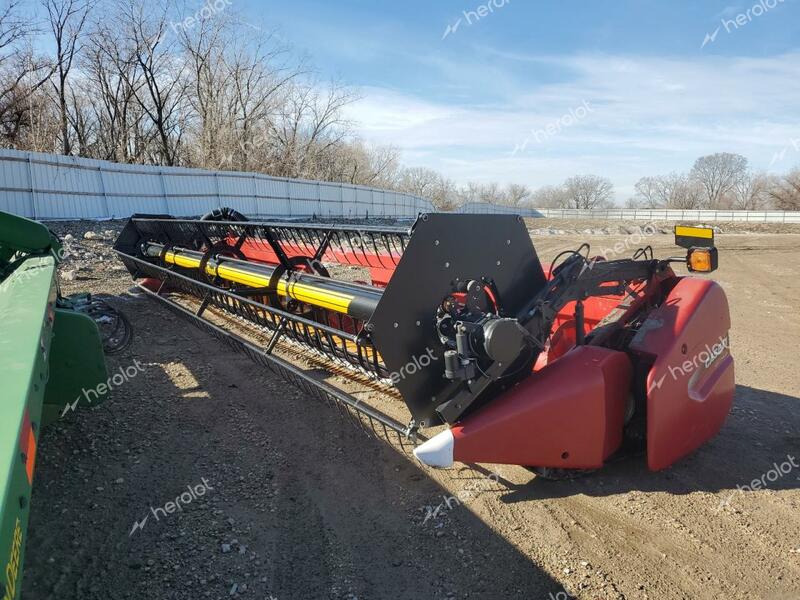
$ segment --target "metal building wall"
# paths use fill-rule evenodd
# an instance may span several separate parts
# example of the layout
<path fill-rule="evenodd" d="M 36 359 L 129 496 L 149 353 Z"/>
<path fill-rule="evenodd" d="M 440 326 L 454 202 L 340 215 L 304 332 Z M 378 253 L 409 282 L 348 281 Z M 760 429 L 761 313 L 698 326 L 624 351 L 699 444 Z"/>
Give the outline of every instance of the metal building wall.
<path fill-rule="evenodd" d="M 365 217 L 413 217 L 422 212 L 431 212 L 435 209 L 429 201 L 412 195 L 366 187 L 334 183 L 280 178 L 253 173 L 210 171 L 189 168 L 130 165 L 50 154 L 34 153 L 0 149 L 0 210 L 40 220 L 125 218 L 134 213 L 164 213 L 180 216 L 196 216 L 222 206 L 229 206 L 251 217 L 302 216 Z"/>

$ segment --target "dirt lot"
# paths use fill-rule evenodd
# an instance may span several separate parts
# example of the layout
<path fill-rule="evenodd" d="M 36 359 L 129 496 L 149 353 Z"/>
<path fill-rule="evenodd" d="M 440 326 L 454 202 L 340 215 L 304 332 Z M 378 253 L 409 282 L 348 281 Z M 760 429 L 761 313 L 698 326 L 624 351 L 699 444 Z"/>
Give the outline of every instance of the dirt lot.
<path fill-rule="evenodd" d="M 721 269 L 713 275 L 727 290 L 733 315 L 732 350 L 737 362 L 738 387 L 734 410 L 721 434 L 699 452 L 665 472 L 650 474 L 640 458 L 617 463 L 587 478 L 569 482 L 540 481 L 522 467 L 486 466 L 503 478 L 499 485 L 472 469 L 429 471 L 388 445 L 368 438 L 333 412 L 140 295 L 129 293 L 130 279 L 108 254 L 108 241 L 117 225 L 94 226 L 98 239 L 83 239 L 86 225 L 58 225 L 74 235 L 63 274 L 64 293 L 84 291 L 108 294 L 136 325 L 131 349 L 108 360 L 109 373 L 140 363 L 140 372 L 118 387 L 103 408 L 69 415 L 43 433 L 38 461 L 24 579 L 24 598 L 139 599 L 247 598 L 260 599 L 628 598 L 800 599 L 800 468 L 793 468 L 759 491 L 737 490 L 800 454 L 800 381 L 797 364 L 800 234 L 721 233 Z M 533 233 L 543 263 L 560 251 L 588 240 L 598 252 L 626 239 L 613 223 L 606 234 L 577 234 L 562 222 L 537 225 L 564 229 L 565 233 Z M 154 512 L 187 491 L 187 486 L 203 486 L 173 514 Z M 649 238 L 659 255 L 674 253 L 671 236 L 658 233 Z"/>

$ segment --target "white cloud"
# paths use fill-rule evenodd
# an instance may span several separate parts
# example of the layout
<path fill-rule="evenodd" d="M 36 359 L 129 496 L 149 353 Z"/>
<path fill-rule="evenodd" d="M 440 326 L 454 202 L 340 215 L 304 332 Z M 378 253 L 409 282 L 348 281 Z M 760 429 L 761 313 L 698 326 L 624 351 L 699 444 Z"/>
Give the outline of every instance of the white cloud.
<path fill-rule="evenodd" d="M 494 67 L 439 62 L 444 86 L 474 73 L 487 82 L 493 73 L 499 85 L 490 104 L 435 101 L 385 88 L 364 88 L 364 99 L 351 107 L 349 116 L 359 122 L 362 134 L 372 141 L 396 145 L 404 151 L 406 162 L 439 169 L 462 183 L 468 180 L 514 181 L 535 186 L 557 183 L 576 172 L 593 172 L 613 179 L 621 201 L 639 177 L 689 168 L 696 157 L 709 152 L 726 151 L 742 153 L 758 168 L 769 168 L 773 155 L 793 139 L 800 138 L 800 122 L 796 110 L 800 103 L 800 53 L 766 58 L 728 58 L 705 56 L 684 59 L 596 55 L 542 57 L 487 51 Z M 523 153 L 512 156 L 513 149 L 531 135 L 531 129 L 543 130 L 586 101 L 595 111 L 540 143 L 532 140 Z M 568 79 L 553 83 L 534 83 L 521 67 L 527 65 L 533 73 L 541 66 L 564 73 Z M 790 156 L 774 168 L 784 170 L 800 161 L 800 156 Z"/>

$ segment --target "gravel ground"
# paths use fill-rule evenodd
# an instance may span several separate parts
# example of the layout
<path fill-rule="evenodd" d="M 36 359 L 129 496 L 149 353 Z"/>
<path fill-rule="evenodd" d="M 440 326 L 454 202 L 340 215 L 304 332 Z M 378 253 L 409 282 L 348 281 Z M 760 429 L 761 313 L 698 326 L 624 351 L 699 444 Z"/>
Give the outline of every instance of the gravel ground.
<path fill-rule="evenodd" d="M 549 598 L 800 598 L 800 468 L 753 492 L 737 490 L 800 452 L 800 386 L 794 362 L 800 322 L 796 309 L 800 285 L 797 260 L 800 235 L 780 225 L 781 236 L 748 229 L 720 230 L 721 268 L 714 276 L 728 291 L 733 319 L 732 350 L 737 362 L 738 387 L 734 410 L 721 434 L 701 451 L 668 470 L 652 475 L 638 459 L 615 464 L 592 476 L 572 482 L 544 482 L 518 467 L 490 467 L 501 479 L 499 484 L 471 468 L 429 471 L 389 445 L 368 438 L 338 415 L 129 289 L 131 279 L 113 257 L 109 246 L 121 226 L 120 222 L 51 224 L 66 240 L 67 257 L 61 269 L 62 291 L 104 294 L 135 323 L 134 344 L 123 354 L 108 358 L 109 372 L 138 364 L 142 371 L 117 388 L 102 408 L 70 414 L 43 432 L 38 460 L 24 579 L 24 598 L 139 599 L 248 598 L 258 599 Z M 536 220 L 530 227 L 542 262 L 588 239 L 596 249 L 625 239 L 623 228 L 643 225 Z M 648 236 L 659 256 L 673 249 L 669 234 Z M 388 405 L 397 401 L 371 393 L 370 400 Z"/>

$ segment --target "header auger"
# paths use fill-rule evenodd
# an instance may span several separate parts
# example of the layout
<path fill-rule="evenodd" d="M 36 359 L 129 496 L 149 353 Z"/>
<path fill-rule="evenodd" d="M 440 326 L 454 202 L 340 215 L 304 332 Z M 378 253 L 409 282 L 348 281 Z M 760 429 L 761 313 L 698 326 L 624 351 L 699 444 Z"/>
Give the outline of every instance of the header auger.
<path fill-rule="evenodd" d="M 651 469 L 667 467 L 718 433 L 731 406 L 734 386 L 733 361 L 728 348 L 729 313 L 724 291 L 710 279 L 677 276 L 669 265 L 679 261 L 696 271 L 715 270 L 718 254 L 706 229 L 680 228 L 679 240 L 689 251 L 680 258 L 656 259 L 648 246 L 627 260 L 590 259 L 586 244 L 544 271 L 522 218 L 511 215 L 422 214 L 410 229 L 249 221 L 227 209 L 194 221 L 160 215 L 136 215 L 129 220 L 114 248 L 143 290 L 284 377 L 343 409 L 374 432 L 391 433 L 402 443 L 424 441 L 420 430 L 447 426 L 413 451 L 421 462 L 443 468 L 455 462 L 519 464 L 549 475 L 598 468 L 612 455 L 631 449 L 645 449 Z M 370 378 L 395 387 L 409 410 L 405 420 L 385 415 L 297 365 L 290 355 L 313 356 L 353 378 Z"/>

